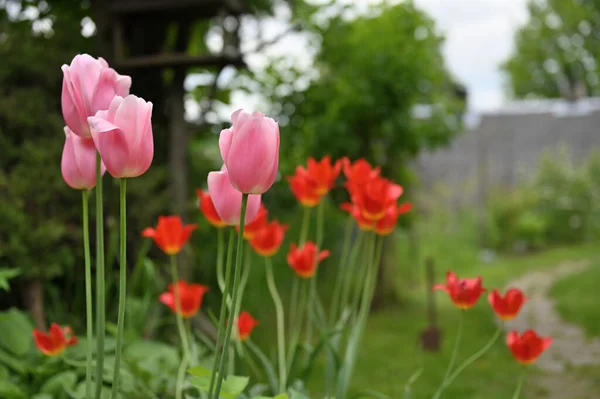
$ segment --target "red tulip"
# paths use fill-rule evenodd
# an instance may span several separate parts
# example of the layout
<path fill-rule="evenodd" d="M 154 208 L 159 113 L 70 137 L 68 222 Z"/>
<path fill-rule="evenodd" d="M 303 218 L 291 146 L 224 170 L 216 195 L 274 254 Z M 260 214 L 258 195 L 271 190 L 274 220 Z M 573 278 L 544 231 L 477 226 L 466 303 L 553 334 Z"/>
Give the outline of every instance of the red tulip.
<path fill-rule="evenodd" d="M 364 184 L 374 177 L 379 176 L 380 168 L 373 168 L 369 162 L 363 158 L 358 159 L 352 163 L 348 158 L 344 157 L 342 160 L 342 164 L 344 168 L 344 175 L 346 175 L 346 179 L 353 184 L 363 185 Z"/>
<path fill-rule="evenodd" d="M 243 238 L 247 240 L 252 240 L 255 236 L 268 222 L 267 220 L 268 216 L 268 212 L 265 206 L 261 203 L 257 214 L 255 218 L 249 223 L 245 225 L 244 230 Z M 239 226 L 236 226 L 236 229 L 239 233 Z"/>
<path fill-rule="evenodd" d="M 36 329 L 33 330 L 33 336 L 37 347 L 44 355 L 51 356 L 55 356 L 59 355 L 69 346 L 77 344 L 78 340 L 73 333 L 69 326 L 62 327 L 53 322 L 47 334 Z"/>
<path fill-rule="evenodd" d="M 503 320 L 510 320 L 514 319 L 527 299 L 521 290 L 514 288 L 509 288 L 503 298 L 495 288 L 488 296 L 488 300 L 495 313 Z"/>
<path fill-rule="evenodd" d="M 209 290 L 209 287 L 198 284 L 190 284 L 180 279 L 177 284 L 178 295 L 180 299 L 180 313 L 183 318 L 191 318 L 198 312 L 201 306 L 204 294 Z M 160 302 L 166 305 L 175 313 L 177 310 L 175 299 L 175 293 L 173 284 L 169 284 L 167 292 L 162 293 L 159 297 Z"/>
<path fill-rule="evenodd" d="M 435 284 L 433 287 L 434 290 L 442 290 L 448 293 L 452 301 L 458 308 L 465 309 L 469 309 L 477 302 L 481 295 L 486 289 L 482 287 L 482 281 L 481 277 L 464 279 L 459 279 L 457 275 L 452 271 L 448 271 L 446 277 L 446 284 Z"/>
<path fill-rule="evenodd" d="M 215 227 L 220 228 L 224 227 L 227 225 L 219 216 L 216 210 L 211 198 L 209 194 L 200 189 L 196 189 L 196 192 L 199 199 L 199 206 L 200 210 L 209 223 Z"/>
<path fill-rule="evenodd" d="M 179 253 L 190 237 L 193 230 L 195 230 L 197 226 L 196 224 L 183 225 L 180 216 L 159 216 L 156 229 L 149 227 L 143 230 L 142 234 L 144 237 L 153 238 L 156 244 L 168 255 L 174 255 Z"/>
<path fill-rule="evenodd" d="M 278 251 L 283 241 L 288 226 L 280 224 L 278 221 L 274 221 L 264 226 L 259 230 L 249 242 L 253 249 L 260 255 L 266 257 L 271 257 Z"/>
<path fill-rule="evenodd" d="M 318 252 L 318 249 L 314 243 L 308 240 L 302 247 L 297 248 L 295 244 L 291 244 L 290 250 L 287 256 L 287 262 L 297 274 L 299 276 L 303 278 L 309 278 L 313 276 L 319 263 L 330 255 L 330 251 L 326 250 Z"/>
<path fill-rule="evenodd" d="M 333 188 L 335 181 L 341 172 L 342 162 L 341 160 L 336 161 L 333 166 L 331 163 L 331 159 L 329 156 L 325 156 L 318 163 L 312 156 L 308 159 L 306 172 L 316 183 L 316 193 L 322 196 L 327 194 L 331 188 Z"/>
<path fill-rule="evenodd" d="M 348 212 L 355 220 L 360 229 L 364 231 L 373 231 L 375 223 L 363 217 L 359 207 L 351 203 L 344 203 L 339 207 L 343 210 Z"/>
<path fill-rule="evenodd" d="M 365 185 L 361 186 L 355 185 L 349 186 L 352 202 L 359 207 L 364 218 L 373 221 L 377 221 L 383 218 L 386 212 L 390 207 L 395 205 L 397 200 L 401 195 L 403 191 L 402 187 L 382 177 L 374 177 L 368 181 Z"/>
<path fill-rule="evenodd" d="M 395 228 L 398 217 L 403 214 L 409 212 L 412 208 L 412 203 L 404 203 L 399 206 L 394 205 L 389 207 L 386 212 L 383 218 L 377 221 L 375 228 L 377 235 L 381 236 L 385 236 L 391 234 Z"/>
<path fill-rule="evenodd" d="M 543 338 L 537 335 L 535 331 L 531 329 L 528 329 L 520 337 L 518 331 L 513 331 L 508 334 L 506 340 L 507 345 L 517 361 L 525 365 L 533 363 L 552 343 L 552 338 L 548 337 Z"/>
<path fill-rule="evenodd" d="M 241 341 L 246 340 L 250 335 L 253 329 L 259 324 L 258 320 L 254 319 L 249 312 L 242 311 L 239 315 L 237 320 L 238 336 Z"/>
<path fill-rule="evenodd" d="M 319 203 L 321 196 L 318 191 L 318 183 L 309 175 L 304 171 L 302 167 L 298 166 L 294 175 L 288 177 L 291 191 L 301 204 L 306 207 L 314 207 Z"/>

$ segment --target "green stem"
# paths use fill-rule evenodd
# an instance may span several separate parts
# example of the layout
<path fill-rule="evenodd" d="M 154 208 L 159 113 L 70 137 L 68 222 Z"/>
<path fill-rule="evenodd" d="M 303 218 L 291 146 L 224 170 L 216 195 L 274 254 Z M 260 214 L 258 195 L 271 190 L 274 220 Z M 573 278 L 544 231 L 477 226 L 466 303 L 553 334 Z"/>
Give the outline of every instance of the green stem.
<path fill-rule="evenodd" d="M 451 356 L 450 362 L 443 378 L 442 383 L 436 392 L 433 398 L 435 399 L 439 399 L 445 388 L 456 359 L 458 353 L 458 349 L 460 345 L 461 338 L 464 321 L 464 310 L 461 310 L 460 313 L 456 338 L 453 350 Z"/>
<path fill-rule="evenodd" d="M 185 380 L 185 371 L 188 366 L 188 358 L 184 354 L 184 358 L 182 360 L 178 369 L 177 377 L 176 382 L 176 389 L 175 391 L 176 399 L 182 399 L 183 397 L 183 387 Z"/>
<path fill-rule="evenodd" d="M 233 249 L 235 240 L 235 229 L 231 227 L 230 231 L 226 262 L 226 271 L 222 290 L 223 294 L 218 322 L 217 344 L 215 350 L 215 355 L 209 388 L 209 397 L 211 399 L 216 380 L 218 368 L 221 359 L 223 342 L 225 334 L 225 329 L 226 311 L 228 307 L 229 295 L 229 289 L 230 285 L 233 253 Z"/>
<path fill-rule="evenodd" d="M 322 198 L 318 206 L 316 228 L 316 243 L 317 250 L 314 261 L 315 265 L 315 271 L 310 281 L 310 293 L 308 298 L 307 313 L 307 329 L 305 339 L 306 347 L 310 347 L 312 341 L 313 327 L 315 316 L 315 309 L 318 294 L 317 287 L 317 278 L 319 269 L 316 263 L 318 260 L 318 253 L 321 248 L 323 237 L 324 218 L 325 198 Z M 309 354 L 307 352 L 307 360 Z"/>
<path fill-rule="evenodd" d="M 194 337 L 192 333 L 192 324 L 191 319 L 187 319 L 185 323 L 186 333 L 190 347 L 191 357 L 189 362 L 191 366 L 195 366 L 196 365 L 196 361 L 194 360 L 198 359 L 197 347 L 195 343 Z"/>
<path fill-rule="evenodd" d="M 297 316 L 298 301 L 298 297 L 300 292 L 300 288 L 301 282 L 298 276 L 294 275 L 292 281 L 292 285 L 290 301 L 289 324 L 290 330 L 294 330 Z M 311 208 L 307 207 L 303 207 L 303 215 L 301 228 L 299 240 L 299 246 L 302 246 L 306 240 L 310 223 L 310 218 Z"/>
<path fill-rule="evenodd" d="M 345 398 L 356 361 L 359 347 L 366 326 L 374 291 L 377 273 L 379 265 L 375 262 L 376 258 L 375 249 L 376 234 L 371 233 L 367 242 L 366 253 L 366 257 L 369 261 L 366 270 L 364 282 L 364 288 L 362 292 L 362 298 L 360 301 L 360 308 L 355 325 L 350 337 L 343 363 L 338 379 L 336 398 Z"/>
<path fill-rule="evenodd" d="M 345 281 L 343 281 L 343 285 L 342 290 L 340 297 L 340 305 L 339 307 L 341 311 L 348 306 L 349 302 L 350 290 L 352 281 L 352 277 L 356 275 L 354 270 L 357 263 L 358 254 L 361 249 L 363 245 L 365 234 L 361 231 L 360 231 L 357 239 L 351 250 L 349 255 L 349 259 L 347 265 L 343 265 L 348 269 L 345 275 Z M 360 283 L 360 280 L 356 280 L 355 283 L 357 282 Z"/>
<path fill-rule="evenodd" d="M 337 314 L 339 310 L 341 293 L 342 293 L 344 284 L 346 279 L 348 258 L 350 251 L 350 246 L 353 228 L 353 220 L 350 216 L 346 223 L 342 251 L 338 268 L 337 284 L 335 284 L 330 313 L 330 321 L 333 326 L 337 318 Z"/>
<path fill-rule="evenodd" d="M 298 316 L 294 327 L 291 331 L 291 338 L 289 344 L 287 362 L 288 360 L 288 373 L 291 373 L 291 368 L 294 360 L 296 348 L 299 341 L 304 319 L 305 309 L 306 309 L 307 297 L 310 286 L 309 282 L 301 280 L 299 286 Z"/>
<path fill-rule="evenodd" d="M 283 305 L 276 286 L 273 272 L 273 268 L 271 258 L 265 258 L 266 266 L 266 275 L 268 287 L 274 303 L 276 313 L 277 329 L 278 358 L 279 368 L 279 381 L 280 385 L 278 393 L 284 393 L 287 385 L 286 376 L 285 338 L 284 313 Z"/>
<path fill-rule="evenodd" d="M 217 231 L 217 277 L 218 285 L 222 293 L 224 292 L 225 284 L 225 280 L 223 272 L 223 267 L 224 261 L 223 263 L 224 247 L 224 228 L 218 228 Z"/>
<path fill-rule="evenodd" d="M 251 248 L 247 241 L 244 245 L 244 268 L 241 280 L 240 287 L 240 293 L 239 302 L 242 303 L 245 290 L 249 277 L 251 269 L 251 265 L 250 258 L 251 254 L 250 250 Z M 236 318 L 239 315 L 235 314 Z M 238 311 L 239 313 L 239 308 Z"/>
<path fill-rule="evenodd" d="M 187 365 L 190 361 L 191 357 L 189 352 L 190 348 L 181 312 L 181 302 L 179 294 L 177 260 L 177 255 L 170 255 L 172 280 L 175 300 L 175 310 L 176 322 L 182 345 L 182 349 L 183 355 L 182 364 L 180 367 L 180 372 L 183 364 Z M 176 388 L 176 398 L 182 398 L 183 380 L 186 373 L 178 373 L 178 376 Z"/>
<path fill-rule="evenodd" d="M 97 153 L 96 160 L 96 293 L 97 297 L 96 310 L 96 376 L 95 399 L 101 399 L 103 377 L 104 359 L 105 321 L 105 281 L 104 258 L 104 237 L 102 180 L 101 167 L 102 161 L 99 153 Z"/>
<path fill-rule="evenodd" d="M 83 231 L 85 266 L 85 281 L 86 303 L 86 330 L 87 342 L 86 365 L 86 398 L 92 398 L 92 353 L 93 329 L 92 288 L 91 263 L 89 229 L 89 198 L 87 190 L 82 190 Z"/>
<path fill-rule="evenodd" d="M 360 303 L 363 292 L 368 287 L 364 282 L 367 280 L 369 272 L 369 262 L 373 260 L 370 259 L 371 254 L 369 248 L 369 242 L 366 238 L 365 249 L 362 255 L 362 268 L 359 264 L 359 269 L 357 273 L 358 278 L 357 283 L 354 287 L 353 297 L 351 300 L 351 309 L 353 318 L 356 318 Z"/>
<path fill-rule="evenodd" d="M 232 308 L 229 315 L 231 320 L 227 324 L 220 363 L 214 395 L 214 399 L 218 399 L 222 384 L 225 370 L 226 356 L 229 350 L 232 331 L 235 320 L 232 318 L 237 314 L 239 307 L 239 301 L 238 299 L 240 292 L 239 286 L 241 274 L 241 268 L 243 257 L 243 245 L 244 243 L 243 236 L 245 224 L 245 216 L 248 199 L 248 194 L 242 194 L 241 208 L 239 226 L 240 227 L 237 241 L 236 260 L 234 270 L 234 276 L 232 298 Z M 220 324 L 224 321 L 220 320 Z"/>
<path fill-rule="evenodd" d="M 119 298 L 116 348 L 115 361 L 113 375 L 113 383 L 111 393 L 111 398 L 116 399 L 117 395 L 120 375 L 120 367 L 122 348 L 126 302 L 126 215 L 126 184 L 127 180 L 121 177 L 120 182 L 120 266 Z"/>
<path fill-rule="evenodd" d="M 478 351 L 466 360 L 459 366 L 456 369 L 446 380 L 443 389 L 447 388 L 462 371 L 467 367 L 477 360 L 486 353 L 490 349 L 500 336 L 503 330 L 502 324 L 500 325 L 497 330 L 488 343 Z"/>
<path fill-rule="evenodd" d="M 527 372 L 527 370 L 528 369 L 524 368 L 519 379 L 518 384 L 513 396 L 512 395 L 512 399 L 519 399 Z"/>

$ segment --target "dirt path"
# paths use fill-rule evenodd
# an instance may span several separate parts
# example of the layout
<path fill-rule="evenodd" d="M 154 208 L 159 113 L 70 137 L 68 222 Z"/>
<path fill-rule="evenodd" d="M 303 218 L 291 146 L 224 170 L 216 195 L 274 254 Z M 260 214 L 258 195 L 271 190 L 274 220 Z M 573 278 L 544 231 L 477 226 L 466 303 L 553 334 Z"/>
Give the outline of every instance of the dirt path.
<path fill-rule="evenodd" d="M 591 265 L 589 261 L 564 262 L 553 269 L 529 273 L 511 282 L 508 286 L 520 288 L 530 298 L 518 317 L 514 320 L 507 323 L 507 329 L 517 329 L 521 332 L 529 328 L 534 328 L 540 335 L 548 335 L 553 337 L 553 345 L 536 361 L 536 366 L 544 372 L 531 378 L 528 386 L 528 398 L 545 399 L 591 399 L 600 398 L 599 383 L 588 378 L 573 370 L 573 367 L 584 366 L 594 366 L 600 364 L 600 339 L 589 340 L 582 329 L 561 319 L 555 308 L 553 300 L 547 294 L 555 282 L 569 275 L 583 271 Z"/>

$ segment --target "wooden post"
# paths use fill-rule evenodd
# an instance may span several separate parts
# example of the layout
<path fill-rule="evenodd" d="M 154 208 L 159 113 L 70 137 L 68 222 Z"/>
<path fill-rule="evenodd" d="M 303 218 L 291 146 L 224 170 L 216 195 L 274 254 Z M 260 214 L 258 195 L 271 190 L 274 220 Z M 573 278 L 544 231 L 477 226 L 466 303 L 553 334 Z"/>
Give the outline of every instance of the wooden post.
<path fill-rule="evenodd" d="M 424 351 L 438 352 L 440 348 L 441 332 L 437 326 L 437 311 L 435 303 L 435 297 L 432 288 L 435 283 L 435 278 L 434 261 L 430 256 L 426 261 L 426 283 L 427 305 L 427 311 L 428 327 L 421 332 L 421 340 Z"/>

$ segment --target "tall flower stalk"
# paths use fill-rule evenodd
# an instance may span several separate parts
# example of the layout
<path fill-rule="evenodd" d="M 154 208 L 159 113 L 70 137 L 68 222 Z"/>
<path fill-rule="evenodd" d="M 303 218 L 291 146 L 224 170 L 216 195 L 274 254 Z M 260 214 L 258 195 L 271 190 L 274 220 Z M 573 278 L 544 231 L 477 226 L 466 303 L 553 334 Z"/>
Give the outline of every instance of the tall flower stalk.
<path fill-rule="evenodd" d="M 245 222 L 246 211 L 248 200 L 248 194 L 242 194 L 241 208 L 239 224 L 240 228 L 237 245 L 236 256 L 236 260 L 234 268 L 234 276 L 232 298 L 232 302 L 233 306 L 229 314 L 231 319 L 237 314 L 239 307 L 239 303 L 238 299 L 240 292 L 239 286 L 241 277 L 241 266 L 243 258 L 243 234 Z M 216 377 L 216 383 L 215 390 L 213 394 L 213 399 L 218 399 L 224 377 L 227 355 L 229 350 L 234 320 L 229 320 L 226 327 L 225 333 L 219 366 Z M 223 324 L 227 320 L 219 320 L 219 324 Z M 226 288 L 229 283 L 229 281 L 226 281 Z M 225 296 L 222 300 L 226 300 Z"/>
<path fill-rule="evenodd" d="M 118 389 L 120 377 L 120 370 L 125 317 L 126 303 L 126 285 L 127 277 L 126 254 L 126 186 L 127 180 L 123 177 L 120 181 L 120 262 L 119 294 L 118 317 L 115 362 L 114 366 L 113 383 L 111 393 L 111 398 L 116 399 L 118 393 Z"/>
<path fill-rule="evenodd" d="M 101 399 L 104 361 L 105 320 L 105 293 L 104 248 L 103 206 L 102 181 L 102 174 L 101 170 L 102 160 L 98 152 L 96 163 L 96 293 L 97 297 L 96 312 L 96 380 L 95 399 Z"/>
<path fill-rule="evenodd" d="M 209 388 L 209 397 L 211 397 L 215 385 L 219 365 L 224 352 L 220 349 L 222 348 L 225 335 L 225 325 L 222 321 L 226 319 L 226 312 L 228 307 L 231 312 L 230 292 L 230 286 L 233 252 L 235 237 L 235 229 L 230 228 L 230 233 L 228 241 L 228 247 L 226 260 L 225 275 L 223 279 L 222 298 L 218 327 L 217 340 L 215 355 Z"/>
<path fill-rule="evenodd" d="M 285 322 L 283 305 L 276 286 L 274 276 L 271 258 L 267 257 L 265 258 L 266 274 L 268 288 L 274 303 L 276 313 L 277 329 L 278 364 L 279 368 L 279 393 L 285 392 L 287 384 L 286 377 L 286 366 L 285 343 Z"/>
<path fill-rule="evenodd" d="M 85 262 L 85 280 L 86 302 L 86 334 L 87 340 L 86 363 L 86 398 L 92 398 L 92 346 L 93 338 L 92 291 L 91 260 L 90 249 L 89 226 L 89 192 L 86 190 L 82 190 L 82 203 L 83 225 L 84 252 Z"/>

